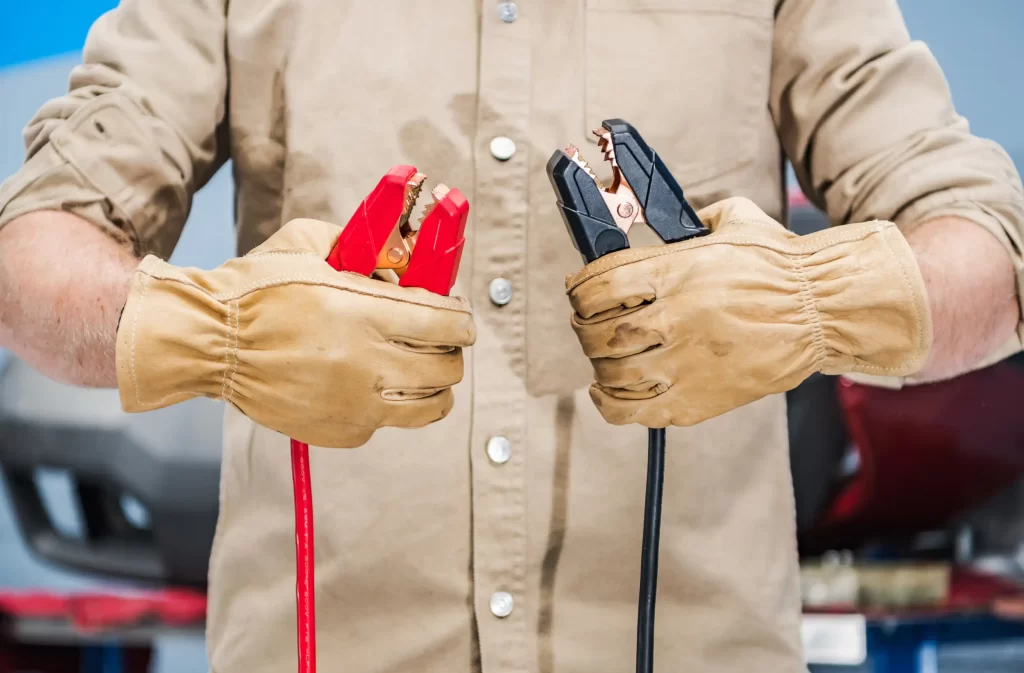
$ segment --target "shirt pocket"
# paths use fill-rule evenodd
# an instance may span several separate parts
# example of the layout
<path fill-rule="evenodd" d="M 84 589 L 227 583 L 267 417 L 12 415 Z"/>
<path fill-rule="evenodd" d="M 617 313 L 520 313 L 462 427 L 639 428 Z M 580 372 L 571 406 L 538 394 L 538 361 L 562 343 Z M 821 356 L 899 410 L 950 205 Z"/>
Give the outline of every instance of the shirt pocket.
<path fill-rule="evenodd" d="M 664 159 L 684 187 L 723 175 L 753 160 L 759 146 L 757 132 L 766 114 L 771 70 L 771 45 L 773 26 L 773 0 L 585 0 L 585 132 L 590 140 L 596 140 L 589 132 L 607 118 L 622 118 L 632 123 Z"/>

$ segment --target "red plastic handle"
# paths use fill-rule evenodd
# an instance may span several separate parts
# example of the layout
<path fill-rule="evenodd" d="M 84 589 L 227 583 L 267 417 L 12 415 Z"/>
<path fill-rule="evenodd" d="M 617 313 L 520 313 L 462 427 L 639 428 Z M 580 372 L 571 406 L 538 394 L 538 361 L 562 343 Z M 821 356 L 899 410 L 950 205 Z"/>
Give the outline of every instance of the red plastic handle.
<path fill-rule="evenodd" d="M 426 217 L 419 230 L 409 265 L 398 284 L 405 287 L 419 287 L 440 295 L 448 295 L 455 282 L 465 241 L 464 233 L 469 211 L 469 203 L 459 190 L 453 188 L 434 207 Z"/>
<path fill-rule="evenodd" d="M 389 235 L 398 222 L 404 206 L 406 185 L 416 173 L 416 167 L 405 165 L 393 166 L 381 179 L 375 188 L 360 204 L 352 216 L 326 261 L 338 271 L 349 271 L 368 276 L 376 269 L 378 255 Z"/>

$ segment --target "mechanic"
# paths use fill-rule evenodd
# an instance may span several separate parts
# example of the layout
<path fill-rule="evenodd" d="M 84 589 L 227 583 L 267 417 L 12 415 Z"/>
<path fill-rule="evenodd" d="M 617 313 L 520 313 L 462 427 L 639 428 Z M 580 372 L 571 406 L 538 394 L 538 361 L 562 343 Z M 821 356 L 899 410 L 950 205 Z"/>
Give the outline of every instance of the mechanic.
<path fill-rule="evenodd" d="M 3 345 L 56 380 L 119 388 L 124 409 L 140 412 L 199 395 L 227 400 L 220 516 L 210 566 L 208 651 L 215 673 L 281 672 L 295 667 L 293 522 L 287 434 L 321 445 L 361 450 L 314 450 L 312 472 L 316 497 L 319 659 L 331 671 L 556 671 L 631 670 L 646 441 L 636 422 L 671 423 L 662 536 L 658 660 L 665 671 L 801 671 L 800 598 L 783 391 L 814 372 L 888 374 L 896 382 L 942 379 L 1019 350 L 1024 199 L 1017 171 L 1000 146 L 971 135 L 927 46 L 910 40 L 895 0 L 844 3 L 815 0 L 434 0 L 427 9 L 402 0 L 294 2 L 283 0 L 125 0 L 93 25 L 67 95 L 46 103 L 25 130 L 27 161 L 0 191 Z M 586 131 L 607 117 L 625 117 L 662 154 L 714 234 L 678 247 L 637 250 L 599 260 L 571 282 L 572 321 L 563 283 L 582 266 L 564 231 L 543 165 L 568 140 L 595 154 Z M 403 161 L 463 191 L 473 205 L 460 281 L 451 299 L 331 271 L 323 260 L 354 207 L 388 167 Z M 211 272 L 166 264 L 197 192 L 229 158 L 233 162 L 238 253 L 250 253 Z M 783 159 L 790 160 L 804 192 L 840 226 L 804 239 L 787 236 Z"/>

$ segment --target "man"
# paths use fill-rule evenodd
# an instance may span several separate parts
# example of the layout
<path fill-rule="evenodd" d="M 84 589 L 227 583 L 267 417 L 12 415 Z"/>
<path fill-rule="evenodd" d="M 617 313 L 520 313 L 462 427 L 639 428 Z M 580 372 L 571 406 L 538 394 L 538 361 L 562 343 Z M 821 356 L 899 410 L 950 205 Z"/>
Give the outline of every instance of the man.
<path fill-rule="evenodd" d="M 323 668 L 348 671 L 626 671 L 632 666 L 646 434 L 632 422 L 670 423 L 656 657 L 666 671 L 801 671 L 798 578 L 783 396 L 777 394 L 815 370 L 943 378 L 1020 347 L 1019 296 L 1024 205 L 1019 177 L 1000 147 L 970 135 L 926 46 L 910 41 L 894 0 L 830 3 L 811 0 L 551 0 L 434 2 L 425 11 L 400 1 L 127 0 L 95 24 L 67 96 L 46 104 L 26 130 L 27 161 L 0 191 L 4 345 L 56 379 L 119 388 L 125 409 L 139 411 L 200 394 L 227 400 L 220 519 L 211 561 L 208 645 L 213 672 L 289 671 L 295 661 L 293 523 L 286 435 L 356 451 L 314 449 L 312 471 L 316 498 L 319 659 Z M 680 247 L 639 249 L 600 261 L 569 280 L 573 318 L 567 321 L 563 279 L 581 266 L 558 217 L 543 165 L 552 151 L 615 115 L 632 121 L 666 160 L 715 234 Z M 472 321 L 464 303 L 333 272 L 321 261 L 353 208 L 388 166 L 405 161 L 465 192 L 473 207 L 457 294 L 473 303 Z M 188 213 L 191 197 L 229 157 L 233 160 L 239 253 L 258 250 L 209 273 L 165 265 Z M 774 220 L 784 220 L 783 155 L 791 160 L 804 190 L 838 223 L 865 223 L 794 240 Z"/>

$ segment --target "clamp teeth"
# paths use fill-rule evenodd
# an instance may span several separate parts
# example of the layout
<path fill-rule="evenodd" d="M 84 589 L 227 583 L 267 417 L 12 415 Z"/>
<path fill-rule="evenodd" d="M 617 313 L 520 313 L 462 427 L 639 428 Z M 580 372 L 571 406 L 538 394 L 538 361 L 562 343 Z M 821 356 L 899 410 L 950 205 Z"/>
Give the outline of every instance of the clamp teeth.
<path fill-rule="evenodd" d="M 439 182 L 431 191 L 432 202 L 426 205 L 421 216 L 418 221 L 420 226 L 421 226 L 437 204 L 447 196 L 450 190 L 447 186 Z"/>
<path fill-rule="evenodd" d="M 571 144 L 568 144 L 563 152 L 575 163 L 587 173 L 600 188 L 600 182 L 589 165 L 587 161 L 583 159 L 578 148 Z"/>
<path fill-rule="evenodd" d="M 407 182 L 405 206 L 403 209 L 407 216 L 415 205 L 418 199 L 426 179 L 426 175 L 418 172 Z"/>
<path fill-rule="evenodd" d="M 417 202 L 427 176 L 422 173 L 416 172 L 406 184 L 405 193 L 405 199 L 401 216 L 398 223 L 398 229 L 404 235 L 408 229 L 408 221 Z"/>
<path fill-rule="evenodd" d="M 592 132 L 598 139 L 599 148 L 605 153 L 605 160 L 610 162 L 614 168 L 618 168 L 614 147 L 610 132 L 602 127 L 593 130 Z"/>
<path fill-rule="evenodd" d="M 609 191 L 616 192 L 622 180 L 621 172 L 617 163 L 614 146 L 610 132 L 606 129 L 602 127 L 593 130 L 592 132 L 598 139 L 599 148 L 604 152 L 605 161 L 610 162 L 613 170 L 613 178 L 612 183 L 609 187 Z"/>
<path fill-rule="evenodd" d="M 433 201 L 424 207 L 422 214 L 418 221 L 419 228 L 421 227 L 426 219 L 437 204 L 437 200 L 433 200 Z"/>
<path fill-rule="evenodd" d="M 634 222 L 646 222 L 644 214 L 638 200 L 626 181 L 624 181 L 615 157 L 615 151 L 610 131 L 602 128 L 592 131 L 599 138 L 599 145 L 604 154 L 604 159 L 611 164 L 613 175 L 611 183 L 607 185 L 602 184 L 588 164 L 581 156 L 578 148 L 571 144 L 566 146 L 564 153 L 594 181 L 616 225 L 623 231 L 627 233 Z"/>
<path fill-rule="evenodd" d="M 450 190 L 447 186 L 442 183 L 438 183 L 433 189 L 431 193 L 434 203 L 436 203 L 444 199 L 448 194 Z"/>

